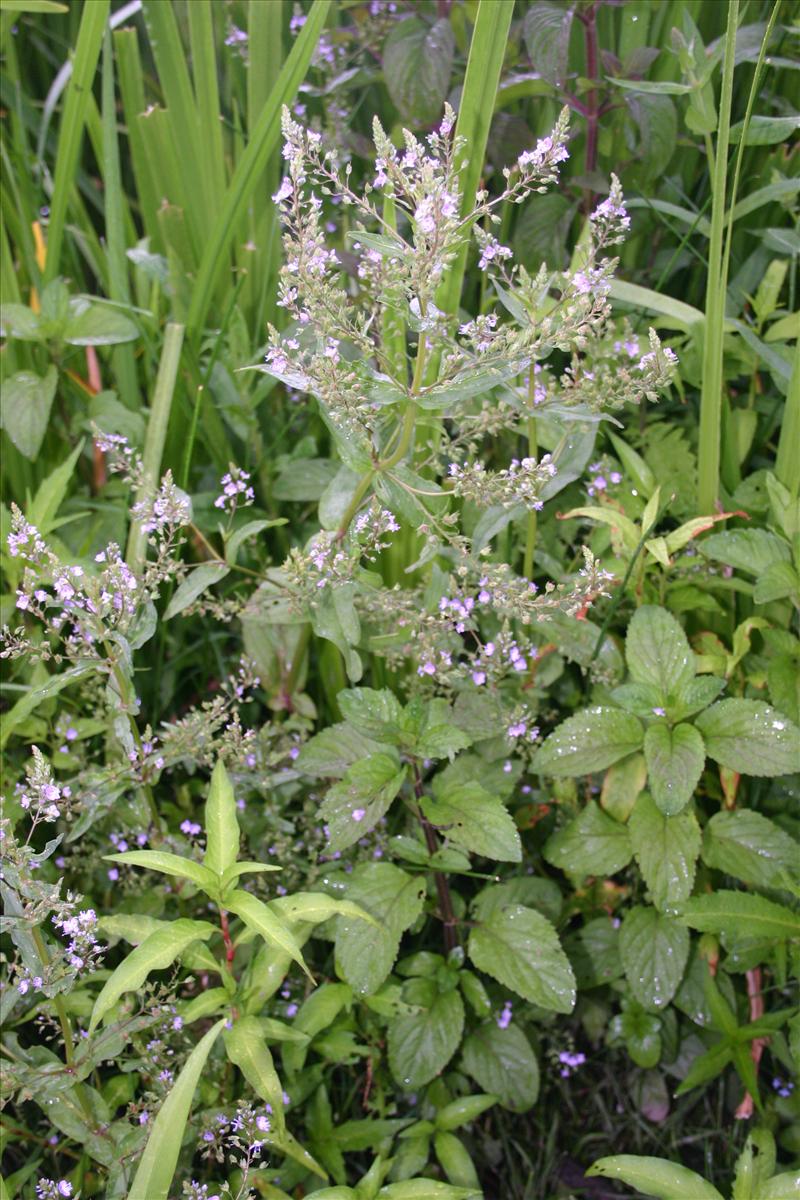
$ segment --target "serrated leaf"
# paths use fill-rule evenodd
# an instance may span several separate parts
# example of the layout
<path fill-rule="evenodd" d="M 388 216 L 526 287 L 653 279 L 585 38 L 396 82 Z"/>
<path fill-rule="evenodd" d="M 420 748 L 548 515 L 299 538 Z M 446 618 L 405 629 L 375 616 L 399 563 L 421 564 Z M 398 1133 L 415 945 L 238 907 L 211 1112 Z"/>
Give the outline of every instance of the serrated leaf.
<path fill-rule="evenodd" d="M 694 1172 L 683 1166 L 661 1158 L 627 1155 L 618 1155 L 597 1160 L 587 1172 L 587 1176 L 598 1176 L 621 1180 L 646 1195 L 666 1200 L 723 1200 L 721 1194 L 709 1183 Z"/>
<path fill-rule="evenodd" d="M 235 890 L 232 894 L 226 896 L 226 907 L 259 935 L 270 945 L 274 946 L 288 954 L 302 969 L 313 982 L 313 978 L 305 963 L 300 949 L 294 937 L 279 918 L 262 901 L 242 890 Z"/>
<path fill-rule="evenodd" d="M 260 1023 L 255 1016 L 243 1016 L 234 1022 L 231 1029 L 226 1029 L 223 1035 L 228 1059 L 238 1067 L 257 1095 L 272 1107 L 271 1126 L 280 1138 L 285 1132 L 285 1121 L 283 1097 L 283 1088 L 274 1065 L 272 1056 L 265 1042 Z"/>
<path fill-rule="evenodd" d="M 486 1091 L 496 1096 L 502 1106 L 515 1112 L 524 1112 L 533 1106 L 538 1098 L 540 1079 L 537 1059 L 523 1031 L 513 1023 L 502 1029 L 493 1020 L 483 1024 L 465 1039 L 462 1055 L 462 1068 Z"/>
<path fill-rule="evenodd" d="M 235 798 L 232 785 L 223 761 L 218 759 L 213 769 L 205 811 L 205 829 L 207 841 L 204 859 L 204 865 L 208 871 L 219 879 L 235 865 L 239 850 L 240 835 Z"/>
<path fill-rule="evenodd" d="M 398 953 L 402 933 L 415 921 L 421 912 L 425 891 L 424 878 L 411 876 L 390 863 L 361 864 L 353 871 L 348 889 L 348 898 L 370 913 L 379 924 L 374 926 L 342 918 L 337 922 L 336 945 L 336 958 L 342 975 L 353 988 L 363 995 L 371 994 L 379 988 L 391 970 Z"/>
<path fill-rule="evenodd" d="M 572 4 L 554 3 L 549 0 L 537 0 L 536 4 L 530 7 L 526 13 L 523 28 L 525 42 L 535 71 L 551 84 L 560 85 L 566 79 L 570 36 L 574 8 Z"/>
<path fill-rule="evenodd" d="M 353 688 L 340 691 L 337 696 L 337 702 L 346 721 L 364 736 L 383 742 L 392 742 L 397 734 L 402 720 L 403 708 L 392 692 L 387 689 Z"/>
<path fill-rule="evenodd" d="M 657 912 L 655 908 L 638 906 L 628 911 L 623 921 L 620 933 L 620 952 L 627 979 L 634 997 L 649 1011 L 663 1009 L 673 997 L 682 979 L 688 958 L 690 942 L 688 931 L 672 917 Z"/>
<path fill-rule="evenodd" d="M 419 802 L 423 814 L 448 840 L 470 852 L 501 861 L 520 862 L 522 855 L 520 837 L 513 819 L 501 800 L 495 798 L 477 783 L 438 787 L 434 779 L 434 796 L 423 796 Z"/>
<path fill-rule="evenodd" d="M 609 706 L 598 706 L 586 709 L 563 722 L 550 734 L 534 757 L 532 767 L 538 773 L 555 777 L 579 776 L 601 771 L 641 748 L 644 737 L 643 727 L 636 717 Z"/>
<path fill-rule="evenodd" d="M 684 924 L 702 932 L 722 934 L 733 941 L 749 938 L 770 938 L 783 939 L 800 937 L 800 914 L 784 906 L 759 896 L 737 891 L 721 889 L 713 894 L 689 899 L 683 906 L 678 919 Z"/>
<path fill-rule="evenodd" d="M 414 16 L 394 24 L 383 49 L 383 66 L 386 85 L 392 100 L 404 119 L 423 126 L 431 125 L 441 116 L 442 106 L 448 93 L 454 53 L 454 40 L 449 21 L 439 20 L 432 26 Z"/>
<path fill-rule="evenodd" d="M 134 949 L 114 971 L 103 987 L 94 1004 L 89 1027 L 89 1034 L 93 1032 L 102 1018 L 125 992 L 137 990 L 152 972 L 170 966 L 175 960 L 193 941 L 206 940 L 218 931 L 207 921 L 197 921 L 180 918 L 150 933 L 139 946 Z"/>
<path fill-rule="evenodd" d="M 103 856 L 105 860 L 143 867 L 171 876 L 190 880 L 205 890 L 214 886 L 216 881 L 212 873 L 200 864 L 176 854 L 160 851 L 143 850 L 139 851 L 130 851 Z"/>
<path fill-rule="evenodd" d="M 659 908 L 673 907 L 688 898 L 693 886 L 697 859 L 700 852 L 701 834 L 695 814 L 685 811 L 675 816 L 667 816 L 657 807 L 649 793 L 643 792 L 638 797 L 628 823 L 628 827 L 634 854 L 654 904 Z"/>
<path fill-rule="evenodd" d="M 702 773 L 706 755 L 703 739 L 697 729 L 686 723 L 670 728 L 665 722 L 658 722 L 648 727 L 644 741 L 644 750 L 648 773 L 648 785 L 657 806 L 666 816 L 673 816 L 681 812 L 691 800 Z"/>
<path fill-rule="evenodd" d="M 546 860 L 566 873 L 580 880 L 590 875 L 594 876 L 612 875 L 626 866 L 633 854 L 627 826 L 607 815 L 594 801 L 590 801 L 578 816 L 565 827 L 549 838 L 542 852 Z"/>
<path fill-rule="evenodd" d="M 177 1163 L 194 1093 L 211 1050 L 225 1023 L 221 1019 L 204 1036 L 191 1053 L 156 1117 L 128 1196 L 128 1200 L 167 1200 Z"/>
<path fill-rule="evenodd" d="M 571 1012 L 575 1002 L 575 979 L 570 964 L 551 923 L 538 912 L 520 905 L 510 905 L 503 909 L 492 912 L 469 933 L 468 953 L 475 965 L 502 984 L 543 1008 L 558 1012 Z"/>
<path fill-rule="evenodd" d="M 386 813 L 400 790 L 405 778 L 406 770 L 393 753 L 378 753 L 353 764 L 340 782 L 330 788 L 319 810 L 320 816 L 329 828 L 328 845 L 333 852 L 346 849 L 372 830 Z"/>
<path fill-rule="evenodd" d="M 767 888 L 776 886 L 784 870 L 791 875 L 797 875 L 800 868 L 800 846 L 788 833 L 758 812 L 743 810 L 720 811 L 712 817 L 704 831 L 702 856 L 707 866 L 717 869 L 745 882 Z"/>
<path fill-rule="evenodd" d="M 695 675 L 694 657 L 683 629 L 674 617 L 665 608 L 645 604 L 637 610 L 630 622 L 626 638 L 626 661 L 633 681 L 657 688 L 665 701 L 679 693 Z"/>
<path fill-rule="evenodd" d="M 345 722 L 330 726 L 314 736 L 302 747 L 296 763 L 296 768 L 313 778 L 341 778 L 353 764 L 369 756 L 387 750 L 381 744 L 361 734 Z"/>
<path fill-rule="evenodd" d="M 722 765 L 742 774 L 769 777 L 800 771 L 800 729 L 781 713 L 760 701 L 730 698 L 717 702 L 700 714 L 695 723 L 703 737 L 708 755 Z"/>
<path fill-rule="evenodd" d="M 711 535 L 698 543 L 698 548 L 704 556 L 733 567 L 745 573 L 759 577 L 775 562 L 791 562 L 791 555 L 788 543 L 781 537 L 762 529 L 737 529 Z"/>
<path fill-rule="evenodd" d="M 180 613 L 196 600 L 210 587 L 219 582 L 229 574 L 231 568 L 223 563 L 206 563 L 193 568 L 188 576 L 179 584 L 164 613 L 163 620 L 169 620 Z"/>
<path fill-rule="evenodd" d="M 460 1043 L 464 1019 L 463 1003 L 458 992 L 454 990 L 438 995 L 434 984 L 429 983 L 432 994 L 430 1006 L 410 1015 L 398 1017 L 388 1025 L 388 1062 L 393 1075 L 399 1084 L 405 1087 L 420 1087 L 427 1083 L 443 1070 L 455 1053 Z"/>
<path fill-rule="evenodd" d="M 43 377 L 31 371 L 21 371 L 4 380 L 0 394 L 0 424 L 14 445 L 28 460 L 35 461 L 48 426 L 50 412 L 57 387 L 58 375 L 56 367 L 51 365 Z"/>

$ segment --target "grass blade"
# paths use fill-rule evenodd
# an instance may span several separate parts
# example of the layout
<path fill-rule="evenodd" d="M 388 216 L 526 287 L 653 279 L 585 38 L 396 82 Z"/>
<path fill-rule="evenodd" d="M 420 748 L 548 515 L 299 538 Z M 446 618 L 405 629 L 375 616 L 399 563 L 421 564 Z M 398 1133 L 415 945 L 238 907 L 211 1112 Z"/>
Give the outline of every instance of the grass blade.
<path fill-rule="evenodd" d="M 723 237 L 725 221 L 729 139 L 736 36 L 739 6 L 739 0 L 730 0 L 725 44 L 716 149 L 712 182 L 712 201 L 708 275 L 706 296 L 698 462 L 698 510 L 700 514 L 711 514 L 715 509 L 718 497 L 720 467 L 723 376 L 723 342 L 726 277 L 723 260 Z"/>
<path fill-rule="evenodd" d="M 165 329 L 163 350 L 157 376 L 143 454 L 144 481 L 136 496 L 137 502 L 145 498 L 157 485 L 183 341 L 185 326 L 169 323 Z M 127 564 L 134 568 L 142 562 L 145 554 L 146 536 L 138 522 L 133 522 L 130 530 L 126 556 Z"/>
<path fill-rule="evenodd" d="M 195 340 L 202 329 L 216 284 L 228 253 L 239 221 L 252 197 L 279 136 L 281 108 L 292 99 L 306 72 L 330 7 L 330 0 L 314 0 L 314 4 L 295 44 L 285 63 L 254 128 L 250 130 L 250 141 L 237 166 L 216 221 L 207 240 L 198 273 L 187 320 L 190 336 Z"/>
<path fill-rule="evenodd" d="M 225 1023 L 224 1017 L 214 1025 L 195 1047 L 158 1113 L 128 1196 L 128 1200 L 166 1200 L 179 1157 L 183 1133 L 187 1122 L 195 1089 L 212 1048 Z"/>
<path fill-rule="evenodd" d="M 76 172 L 92 84 L 94 80 L 109 9 L 109 0 L 96 0 L 83 7 L 72 75 L 67 90 L 64 113 L 60 129 L 51 209 L 48 232 L 48 251 L 44 274 L 44 284 L 58 276 L 68 205 Z"/>

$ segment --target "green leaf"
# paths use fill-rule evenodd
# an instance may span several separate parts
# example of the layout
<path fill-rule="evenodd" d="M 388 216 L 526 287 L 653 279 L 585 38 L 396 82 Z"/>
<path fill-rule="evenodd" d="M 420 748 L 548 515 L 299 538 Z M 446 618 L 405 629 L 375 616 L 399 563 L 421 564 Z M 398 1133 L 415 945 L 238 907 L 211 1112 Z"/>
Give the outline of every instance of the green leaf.
<path fill-rule="evenodd" d="M 44 683 L 30 688 L 14 705 L 9 711 L 3 714 L 3 719 L 0 723 L 0 748 L 4 747 L 14 730 L 45 700 L 59 693 L 73 683 L 85 677 L 93 668 L 89 667 L 77 666 L 68 668 L 60 673 L 51 675 Z"/>
<path fill-rule="evenodd" d="M 82 438 L 68 457 L 45 478 L 38 488 L 26 517 L 44 536 L 55 527 L 55 517 L 68 490 L 75 477 L 75 466 L 83 450 L 85 442 Z"/>
<path fill-rule="evenodd" d="M 330 788 L 319 810 L 320 816 L 329 828 L 328 844 L 331 851 L 341 851 L 356 843 L 361 837 L 372 830 L 386 813 L 400 790 L 405 779 L 406 771 L 395 754 L 386 752 L 372 755 L 355 763 L 349 768 L 341 781 Z"/>
<path fill-rule="evenodd" d="M 789 875 L 797 875 L 800 864 L 800 846 L 788 833 L 759 813 L 751 810 L 720 811 L 712 817 L 704 831 L 702 856 L 705 864 L 748 883 L 767 888 L 776 886 L 784 869 Z"/>
<path fill-rule="evenodd" d="M 492 1094 L 464 1096 L 452 1101 L 439 1110 L 435 1119 L 436 1127 L 441 1130 L 451 1131 L 473 1121 L 484 1112 L 497 1103 L 498 1097 Z"/>
<path fill-rule="evenodd" d="M 744 145 L 774 145 L 790 138 L 800 127 L 800 117 L 794 116 L 775 117 L 760 115 L 752 115 L 750 120 Z M 739 122 L 730 129 L 730 141 L 734 144 L 740 143 L 745 122 Z"/>
<path fill-rule="evenodd" d="M 337 702 L 347 722 L 365 736 L 383 742 L 395 742 L 402 720 L 403 708 L 392 692 L 387 689 L 353 688 L 341 691 L 337 696 Z"/>
<path fill-rule="evenodd" d="M 627 826 L 607 815 L 594 801 L 590 801 L 578 816 L 565 827 L 550 837 L 545 845 L 542 853 L 546 860 L 576 879 L 581 880 L 587 876 L 611 875 L 625 867 L 633 855 Z"/>
<path fill-rule="evenodd" d="M 724 935 L 733 941 L 748 938 L 767 938 L 783 939 L 800 937 L 800 914 L 788 908 L 757 895 L 722 889 L 713 894 L 692 898 L 685 903 L 678 919 L 684 924 L 700 931 Z"/>
<path fill-rule="evenodd" d="M 756 604 L 764 604 L 779 600 L 790 598 L 797 602 L 796 598 L 800 598 L 800 578 L 790 563 L 783 562 L 772 563 L 756 582 L 753 592 L 753 599 Z"/>
<path fill-rule="evenodd" d="M 65 13 L 69 11 L 68 5 L 52 0 L 0 0 L 0 11 L 7 12 L 39 12 L 53 14 Z"/>
<path fill-rule="evenodd" d="M 796 724 L 800 723 L 800 660 L 795 653 L 779 655 L 768 665 L 767 678 L 770 698 L 779 710 L 786 713 Z"/>
<path fill-rule="evenodd" d="M 628 305 L 634 309 L 654 313 L 662 318 L 660 324 L 687 332 L 695 325 L 700 324 L 704 321 L 704 314 L 699 310 L 673 297 L 618 279 L 611 281 L 610 298 Z"/>
<path fill-rule="evenodd" d="M 220 888 L 224 890 L 236 879 L 237 879 L 243 874 L 276 872 L 283 869 L 276 865 L 259 863 L 254 861 L 243 861 L 232 864 L 223 874 L 219 883 Z"/>
<path fill-rule="evenodd" d="M 305 963 L 300 949 L 294 937 L 279 918 L 259 899 L 244 891 L 236 889 L 231 895 L 226 895 L 225 903 L 228 910 L 240 918 L 248 927 L 256 932 L 270 945 L 274 946 L 288 954 L 302 969 L 313 982 L 313 978 Z"/>
<path fill-rule="evenodd" d="M 205 941 L 218 931 L 210 922 L 179 918 L 149 934 L 141 944 L 132 951 L 114 971 L 103 987 L 95 1002 L 89 1026 L 89 1034 L 93 1032 L 102 1018 L 125 992 L 137 990 L 152 972 L 170 966 L 181 953 L 194 941 L 200 940 Z"/>
<path fill-rule="evenodd" d="M 206 590 L 226 577 L 230 572 L 230 567 L 223 563 L 205 563 L 191 569 L 190 573 L 177 587 L 164 613 L 164 620 L 169 620 L 180 613 L 201 596 Z"/>
<path fill-rule="evenodd" d="M 637 610 L 630 622 L 626 638 L 626 660 L 632 679 L 637 682 L 657 688 L 665 700 L 678 694 L 695 676 L 694 657 L 685 634 L 677 620 L 665 608 L 645 604 Z"/>
<path fill-rule="evenodd" d="M 15 447 L 27 458 L 32 461 L 36 459 L 47 428 L 58 379 L 58 372 L 52 364 L 43 378 L 31 371 L 19 372 L 5 380 L 0 391 L 0 424 L 5 430 Z"/>
<path fill-rule="evenodd" d="M 205 811 L 205 828 L 207 843 L 204 859 L 204 866 L 213 875 L 220 878 L 234 866 L 239 852 L 240 833 L 235 799 L 232 786 L 222 759 L 218 759 L 213 770 Z"/>
<path fill-rule="evenodd" d="M 429 1179 L 420 1178 L 391 1184 L 382 1187 L 378 1193 L 376 1200 L 479 1200 L 482 1194 L 479 1189 L 468 1187 L 461 1187 Z"/>
<path fill-rule="evenodd" d="M 725 680 L 714 676 L 705 675 L 696 677 L 681 689 L 679 695 L 667 708 L 668 716 L 673 722 L 682 721 L 708 706 L 714 701 L 725 686 Z"/>
<path fill-rule="evenodd" d="M 85 297 L 71 299 L 68 319 L 61 334 L 62 340 L 72 345 L 83 346 L 113 345 L 136 340 L 139 336 L 139 331 L 131 320 L 111 306 L 90 303 Z"/>
<path fill-rule="evenodd" d="M 548 0 L 539 0 L 526 11 L 523 27 L 525 42 L 535 71 L 550 84 L 558 86 L 566 79 L 570 36 L 574 10 L 574 4 L 553 3 Z"/>
<path fill-rule="evenodd" d="M 493 1020 L 483 1024 L 466 1038 L 463 1048 L 462 1067 L 482 1088 L 496 1096 L 502 1106 L 516 1112 L 522 1112 L 532 1107 L 538 1098 L 540 1078 L 537 1059 L 523 1031 L 513 1023 L 501 1030 Z"/>
<path fill-rule="evenodd" d="M 620 952 L 627 979 L 634 997 L 649 1011 L 663 1009 L 673 997 L 682 979 L 688 958 L 690 942 L 688 931 L 672 917 L 661 914 L 651 907 L 637 906 L 628 911 L 623 921 L 620 933 Z"/>
<path fill-rule="evenodd" d="M 781 713 L 762 702 L 742 699 L 725 699 L 714 704 L 697 717 L 696 726 L 702 733 L 708 755 L 722 765 L 742 774 L 771 777 L 797 772 L 800 768 L 800 729 Z"/>
<path fill-rule="evenodd" d="M 470 957 L 475 965 L 502 984 L 543 1008 L 558 1012 L 570 1013 L 575 1004 L 575 980 L 570 964 L 551 923 L 538 912 L 521 905 L 510 905 L 501 910 L 488 913 L 470 933 L 468 947 Z"/>
<path fill-rule="evenodd" d="M 244 543 L 266 529 L 286 524 L 287 520 L 282 518 L 264 519 L 249 521 L 235 530 L 225 542 L 225 558 L 227 563 L 232 566 L 236 563 L 238 552 Z"/>
<path fill-rule="evenodd" d="M 798 1200 L 800 1196 L 800 1175 L 796 1172 L 792 1171 L 775 1175 L 763 1184 L 759 1193 L 759 1200 Z"/>
<path fill-rule="evenodd" d="M 659 908 L 673 907 L 689 897 L 694 882 L 696 861 L 700 852 L 701 832 L 694 813 L 685 811 L 675 816 L 667 816 L 657 807 L 649 793 L 644 792 L 639 795 L 628 822 L 628 828 L 635 857 L 655 905 Z"/>
<path fill-rule="evenodd" d="M 279 1137 L 285 1133 L 285 1121 L 282 1085 L 275 1068 L 271 1054 L 265 1042 L 260 1023 L 255 1016 L 244 1016 L 235 1021 L 231 1029 L 226 1029 L 223 1035 L 228 1059 L 238 1067 L 257 1095 L 271 1106 L 272 1112 L 271 1121 L 272 1127 Z"/>
<path fill-rule="evenodd" d="M 413 1088 L 423 1086 L 441 1072 L 456 1052 L 460 1043 L 464 1019 L 463 1003 L 458 992 L 454 990 L 441 994 L 437 994 L 435 985 L 429 981 L 415 981 L 430 991 L 430 1004 L 412 1014 L 396 1018 L 388 1026 L 388 1060 L 393 1076 L 402 1087 Z"/>
<path fill-rule="evenodd" d="M 146 850 L 130 851 L 103 856 L 106 860 L 139 866 L 171 876 L 190 880 L 206 891 L 217 883 L 214 877 L 206 868 L 190 859 L 169 852 Z"/>
<path fill-rule="evenodd" d="M 685 1167 L 660 1158 L 628 1155 L 618 1155 L 597 1160 L 587 1172 L 587 1176 L 600 1176 L 623 1181 L 638 1191 L 662 1200 L 718 1200 L 724 1200 L 719 1192 L 699 1175 Z"/>
<path fill-rule="evenodd" d="M 664 722 L 658 722 L 648 727 L 644 741 L 644 750 L 648 773 L 648 784 L 657 807 L 667 816 L 673 816 L 681 812 L 691 800 L 702 773 L 705 760 L 705 748 L 702 737 L 695 727 L 684 723 L 671 728 Z"/>
<path fill-rule="evenodd" d="M 416 125 L 427 126 L 434 124 L 441 115 L 443 103 L 447 96 L 452 69 L 454 50 L 454 39 L 449 20 L 437 20 L 432 27 L 416 17 L 411 17 L 394 24 L 383 48 L 384 79 L 391 98 L 402 118 Z"/>
<path fill-rule="evenodd" d="M 520 862 L 522 855 L 520 837 L 513 819 L 501 800 L 495 798 L 477 783 L 467 783 L 454 786 L 438 785 L 435 777 L 433 785 L 434 797 L 424 796 L 418 801 L 423 814 L 449 841 L 471 852 L 501 861 Z"/>
<path fill-rule="evenodd" d="M 791 556 L 789 545 L 784 539 L 763 529 L 739 529 L 713 534 L 698 543 L 698 549 L 706 557 L 733 567 L 745 573 L 759 577 L 773 564 L 779 562 L 790 562 Z"/>
<path fill-rule="evenodd" d="M 331 1027 L 342 1008 L 351 1004 L 353 997 L 351 988 L 343 983 L 326 983 L 317 988 L 303 1003 L 293 1022 L 293 1028 L 306 1036 L 304 1043 L 287 1045 L 282 1048 L 283 1060 L 287 1070 L 294 1073 L 302 1069 L 305 1062 L 308 1044 L 318 1033 Z"/>
<path fill-rule="evenodd" d="M 630 114 L 638 128 L 640 137 L 638 155 L 641 165 L 640 169 L 646 179 L 650 181 L 664 175 L 672 159 L 677 143 L 678 122 L 675 104 L 667 95 L 630 93 L 624 97 Z M 644 203 L 650 200 L 647 196 Z"/>
<path fill-rule="evenodd" d="M 128 1195 L 128 1200 L 167 1200 L 177 1163 L 194 1093 L 212 1048 L 225 1023 L 224 1019 L 217 1022 L 193 1049 L 169 1094 L 158 1112 Z"/>
<path fill-rule="evenodd" d="M 563 722 L 550 734 L 534 757 L 532 766 L 536 772 L 554 777 L 577 776 L 601 771 L 641 748 L 644 736 L 643 726 L 636 717 L 609 706 L 598 706 L 584 710 Z"/>
<path fill-rule="evenodd" d="M 336 937 L 336 958 L 341 974 L 354 989 L 363 995 L 371 994 L 379 988 L 391 970 L 398 953 L 402 933 L 415 921 L 421 912 L 425 893 L 425 882 L 421 876 L 413 877 L 394 865 L 387 863 L 368 863 L 357 866 L 350 877 L 347 897 L 373 916 L 380 925 L 374 926 L 341 918 L 338 922 Z"/>
<path fill-rule="evenodd" d="M 295 765 L 298 770 L 313 778 L 341 778 L 353 764 L 386 748 L 359 733 L 348 724 L 339 723 L 330 726 L 314 736 L 302 747 Z"/>
<path fill-rule="evenodd" d="M 378 924 L 370 914 L 351 901 L 333 898 L 323 893 L 299 892 L 288 896 L 275 899 L 270 902 L 273 909 L 287 922 L 304 922 L 318 924 L 334 916 L 348 917 L 374 925 Z"/>

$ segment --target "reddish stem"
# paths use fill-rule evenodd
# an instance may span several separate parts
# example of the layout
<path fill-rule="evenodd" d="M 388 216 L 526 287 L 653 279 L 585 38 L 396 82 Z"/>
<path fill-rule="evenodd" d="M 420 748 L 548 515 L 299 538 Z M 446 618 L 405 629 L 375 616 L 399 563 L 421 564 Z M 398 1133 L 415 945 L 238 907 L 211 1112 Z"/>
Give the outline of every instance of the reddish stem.
<path fill-rule="evenodd" d="M 226 964 L 229 970 L 232 968 L 235 952 L 235 948 L 231 938 L 227 914 L 225 910 L 220 909 L 220 920 L 226 954 Z"/>
<path fill-rule="evenodd" d="M 445 950 L 447 954 L 458 945 L 456 921 L 448 879 L 444 873 L 435 871 L 434 875 L 439 905 L 439 912 L 443 925 L 443 937 Z M 435 854 L 439 848 L 436 830 L 418 808 L 417 813 L 424 833 L 429 855 Z M 418 800 L 423 796 L 423 785 L 418 771 L 415 766 L 415 794 Z"/>
<path fill-rule="evenodd" d="M 586 96 L 586 115 L 587 129 L 584 170 L 587 176 L 592 175 L 596 169 L 597 163 L 599 108 L 599 94 L 594 86 Z M 584 39 L 586 62 L 586 78 L 593 82 L 598 79 L 598 43 L 596 18 L 597 6 L 593 3 L 580 18 L 584 26 Z M 591 206 L 593 194 L 590 188 L 587 195 L 587 210 Z"/>

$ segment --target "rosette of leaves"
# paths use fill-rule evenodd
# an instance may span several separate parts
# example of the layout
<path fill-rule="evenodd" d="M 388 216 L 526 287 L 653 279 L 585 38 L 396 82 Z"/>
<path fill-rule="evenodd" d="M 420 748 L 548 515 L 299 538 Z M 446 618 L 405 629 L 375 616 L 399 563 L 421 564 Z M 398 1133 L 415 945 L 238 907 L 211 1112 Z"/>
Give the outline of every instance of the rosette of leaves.
<path fill-rule="evenodd" d="M 156 1117 L 129 1194 L 132 1200 L 166 1200 L 178 1160 L 181 1142 L 179 1131 L 187 1124 L 194 1090 L 221 1033 L 227 1060 L 238 1068 L 248 1086 L 272 1108 L 271 1127 L 263 1139 L 272 1148 L 326 1179 L 325 1171 L 286 1128 L 282 1086 L 268 1044 L 290 1040 L 307 1041 L 307 1035 L 261 1014 L 265 1003 L 281 983 L 293 961 L 312 979 L 301 949 L 313 927 L 338 914 L 370 925 L 375 918 L 349 899 L 336 899 L 321 893 L 303 892 L 266 901 L 241 887 L 242 876 L 281 870 L 278 866 L 239 859 L 240 834 L 233 788 L 222 761 L 216 762 L 205 811 L 206 848 L 201 862 L 161 850 L 136 850 L 107 856 L 110 861 L 144 867 L 174 878 L 202 892 L 219 911 L 219 926 L 207 920 L 159 920 L 137 915 L 109 917 L 100 922 L 104 931 L 134 943 L 134 947 L 105 981 L 93 1007 L 88 1033 L 96 1038 L 99 1025 L 118 1014 L 121 997 L 141 988 L 151 973 L 179 962 L 185 967 L 218 976 L 220 983 L 177 1007 L 185 1025 L 219 1018 L 195 1046 Z M 254 940 L 262 942 L 241 974 L 236 973 L 236 950 Z M 240 928 L 231 927 L 231 917 L 239 919 Z"/>
<path fill-rule="evenodd" d="M 761 701 L 742 698 L 718 699 L 726 680 L 712 675 L 697 675 L 697 661 L 677 620 L 663 607 L 647 605 L 636 610 L 626 636 L 626 660 L 630 680 L 610 693 L 611 704 L 594 705 L 567 719 L 551 733 L 537 753 L 533 765 L 541 774 L 553 777 L 574 777 L 596 773 L 643 752 L 649 789 L 658 809 L 667 817 L 681 813 L 693 798 L 707 758 L 738 774 L 771 777 L 789 774 L 800 769 L 800 730 L 788 717 Z"/>

